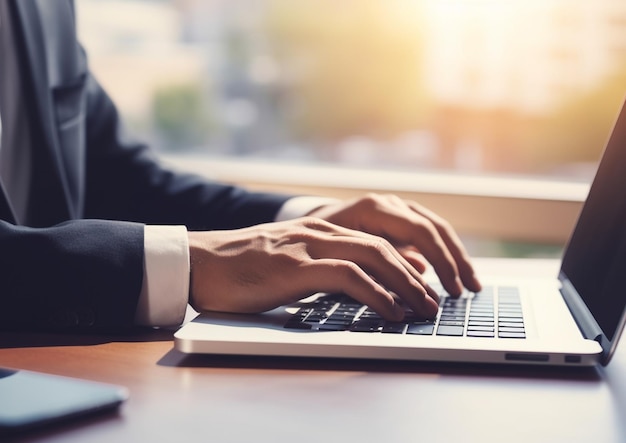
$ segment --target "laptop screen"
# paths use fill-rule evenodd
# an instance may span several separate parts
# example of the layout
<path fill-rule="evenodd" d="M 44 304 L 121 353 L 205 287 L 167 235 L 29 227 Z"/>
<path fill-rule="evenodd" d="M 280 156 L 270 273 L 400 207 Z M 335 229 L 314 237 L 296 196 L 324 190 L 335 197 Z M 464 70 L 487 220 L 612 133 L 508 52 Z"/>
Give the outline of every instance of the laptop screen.
<path fill-rule="evenodd" d="M 626 106 L 623 106 L 607 145 L 588 196 L 564 255 L 561 272 L 573 286 L 585 303 L 608 340 L 612 342 L 618 332 L 626 304 L 626 116 Z"/>

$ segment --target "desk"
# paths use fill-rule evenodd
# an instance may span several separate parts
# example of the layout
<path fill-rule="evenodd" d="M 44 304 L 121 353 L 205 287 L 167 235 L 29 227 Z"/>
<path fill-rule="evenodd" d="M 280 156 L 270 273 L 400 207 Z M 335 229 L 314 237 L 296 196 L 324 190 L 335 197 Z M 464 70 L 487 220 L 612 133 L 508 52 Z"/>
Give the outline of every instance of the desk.
<path fill-rule="evenodd" d="M 1 333 L 0 366 L 28 369 L 124 385 L 130 389 L 130 398 L 116 415 L 92 418 L 32 434 L 18 441 L 111 443 L 134 442 L 296 442 L 566 442 L 626 442 L 626 343 L 622 343 L 608 368 L 586 369 L 564 369 L 427 363 L 265 358 L 210 356 L 186 356 L 173 349 L 171 331 L 153 331 L 125 338 L 97 337 L 39 336 Z"/>

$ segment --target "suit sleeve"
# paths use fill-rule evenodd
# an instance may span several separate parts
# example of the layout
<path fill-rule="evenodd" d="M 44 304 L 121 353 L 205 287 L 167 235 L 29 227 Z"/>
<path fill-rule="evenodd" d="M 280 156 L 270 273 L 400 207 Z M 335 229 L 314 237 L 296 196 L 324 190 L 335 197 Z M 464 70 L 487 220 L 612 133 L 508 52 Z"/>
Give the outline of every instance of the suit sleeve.
<path fill-rule="evenodd" d="M 0 266 L 1 290 L 0 329 L 14 330 L 76 332 L 118 332 L 126 330 L 134 325 L 134 315 L 143 277 L 143 225 L 133 223 L 91 220 L 71 221 L 47 228 L 35 228 L 21 227 L 0 221 Z"/>
<path fill-rule="evenodd" d="M 162 225 L 183 225 L 192 230 L 234 229 L 272 221 L 284 203 L 290 196 L 267 193 L 251 192 L 242 188 L 222 183 L 209 181 L 202 177 L 173 171 L 163 166 L 148 147 L 131 139 L 125 131 L 115 107 L 94 78 L 90 76 L 88 80 L 88 92 L 86 202 L 85 207 L 86 217 L 123 220 Z"/>

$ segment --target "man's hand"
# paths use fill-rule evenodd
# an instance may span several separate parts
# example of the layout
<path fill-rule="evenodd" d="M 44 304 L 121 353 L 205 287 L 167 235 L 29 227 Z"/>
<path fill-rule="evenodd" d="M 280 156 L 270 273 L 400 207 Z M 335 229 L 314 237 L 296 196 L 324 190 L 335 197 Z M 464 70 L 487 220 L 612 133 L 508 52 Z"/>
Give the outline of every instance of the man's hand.
<path fill-rule="evenodd" d="M 424 272 L 426 265 L 424 259 L 432 265 L 447 292 L 453 295 L 460 295 L 464 286 L 470 290 L 477 291 L 481 289 L 481 285 L 476 277 L 468 255 L 459 238 L 447 221 L 415 202 L 405 201 L 394 195 L 377 195 L 373 194 L 356 200 L 327 205 L 313 211 L 309 215 L 324 219 L 334 224 L 385 238 L 395 246 L 405 259 L 421 272 Z"/>
<path fill-rule="evenodd" d="M 473 291 L 481 290 L 481 286 L 475 275 L 467 253 L 457 235 L 446 221 L 417 203 L 405 201 L 395 196 L 370 195 L 353 201 L 329 204 L 312 211 L 308 217 L 284 222 L 266 224 L 238 230 L 189 233 L 191 265 L 191 289 L 190 302 L 195 309 L 202 311 L 245 312 L 260 312 L 291 303 L 317 292 L 343 292 L 368 305 L 388 320 L 401 320 L 405 311 L 393 294 L 420 316 L 434 317 L 438 309 L 438 296 L 425 282 L 421 274 L 430 262 L 447 292 L 459 296 L 464 286 Z"/>
<path fill-rule="evenodd" d="M 260 312 L 291 303 L 317 292 L 343 292 L 368 305 L 388 320 L 401 320 L 405 311 L 391 292 L 395 294 L 416 313 L 428 317 L 434 317 L 438 310 L 438 295 L 424 282 L 420 273 L 390 242 L 381 237 L 340 226 L 318 218 L 307 217 L 284 222 L 265 224 L 243 229 L 225 231 L 189 232 L 191 268 L 191 288 L 190 303 L 197 310 L 247 313 Z M 359 204 L 332 211 L 328 207 L 327 216 L 341 222 L 344 214 L 348 220 L 352 211 L 355 220 L 360 215 L 368 217 L 375 215 L 358 210 Z M 431 237 L 418 243 L 421 250 L 434 248 L 427 244 Z M 420 237 L 418 231 L 413 237 Z M 401 233 L 399 239 L 407 235 Z"/>

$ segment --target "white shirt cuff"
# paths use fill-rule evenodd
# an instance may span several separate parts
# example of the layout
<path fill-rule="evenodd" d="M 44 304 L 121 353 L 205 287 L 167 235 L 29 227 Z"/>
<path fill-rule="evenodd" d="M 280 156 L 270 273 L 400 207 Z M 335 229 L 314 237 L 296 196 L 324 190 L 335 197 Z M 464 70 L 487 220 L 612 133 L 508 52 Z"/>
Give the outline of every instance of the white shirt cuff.
<path fill-rule="evenodd" d="M 183 226 L 163 226 L 145 225 L 144 230 L 144 278 L 142 290 L 139 299 L 135 319 L 136 324 L 144 326 L 162 327 L 177 326 L 181 324 L 185 316 L 189 294 L 189 276 L 190 268 L 187 229 Z"/>
<path fill-rule="evenodd" d="M 275 221 L 284 221 L 304 216 L 313 210 L 318 208 L 323 205 L 335 203 L 338 201 L 337 199 L 311 196 L 301 196 L 299 197 L 294 197 L 286 201 L 281 208 L 276 217 Z"/>
<path fill-rule="evenodd" d="M 189 293 L 189 276 L 190 268 L 187 229 L 183 226 L 165 226 L 145 225 L 144 230 L 144 280 L 136 311 L 135 323 L 142 326 L 163 327 L 179 326 L 183 321 L 186 315 Z M 300 217 L 321 206 L 337 202 L 336 199 L 309 196 L 293 197 L 285 202 L 276 217 L 275 221 L 283 221 Z"/>

